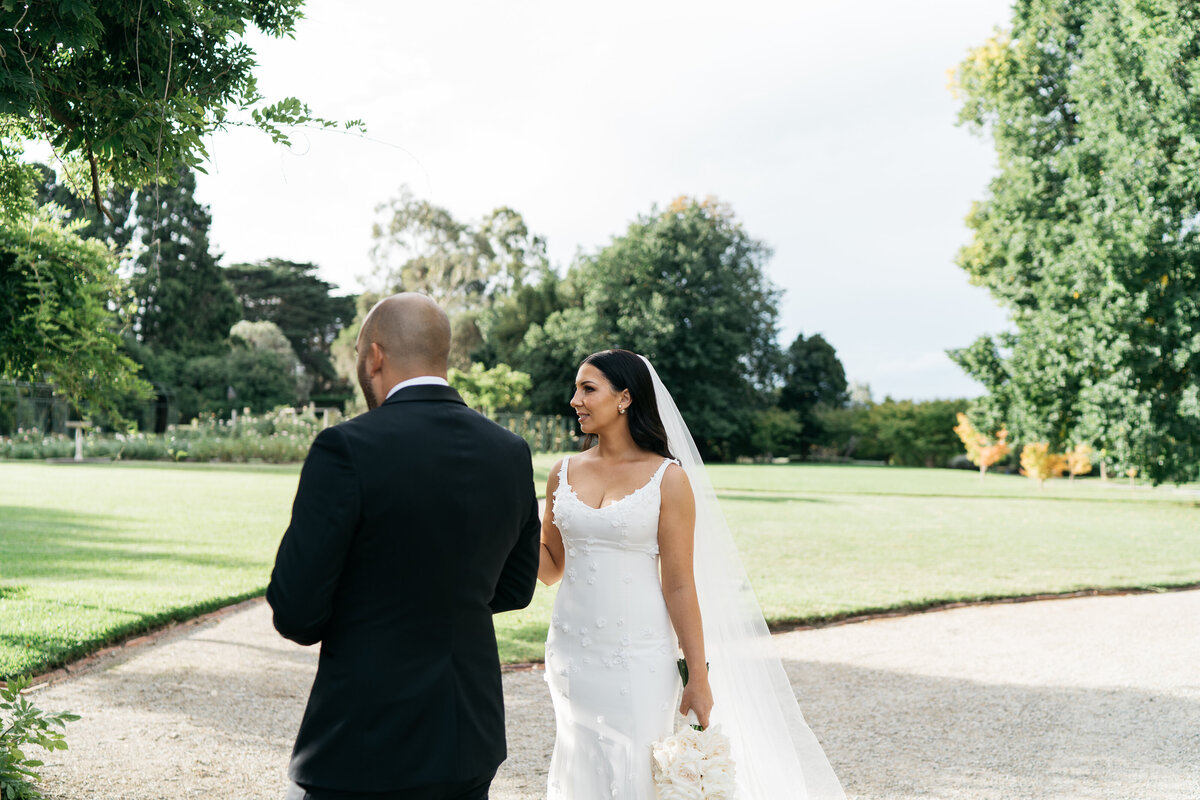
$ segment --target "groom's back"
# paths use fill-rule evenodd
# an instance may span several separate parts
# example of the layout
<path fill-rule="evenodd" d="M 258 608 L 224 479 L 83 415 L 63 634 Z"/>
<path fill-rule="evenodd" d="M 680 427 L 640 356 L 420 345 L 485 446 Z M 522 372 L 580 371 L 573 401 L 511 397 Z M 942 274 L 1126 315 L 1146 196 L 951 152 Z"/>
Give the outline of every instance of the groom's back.
<path fill-rule="evenodd" d="M 491 614 L 528 604 L 537 571 L 537 516 L 529 452 L 524 441 L 466 407 L 452 390 L 437 386 L 415 386 L 401 390 L 378 409 L 322 433 L 306 465 L 269 594 L 280 632 L 298 640 L 323 642 L 318 674 L 296 745 L 291 774 L 296 782 L 359 791 L 382 791 L 485 774 L 504 760 L 502 691 Z M 307 590 L 289 583 L 289 565 L 312 558 L 318 563 L 290 576 L 307 582 Z M 310 602 L 299 601 L 296 619 L 289 618 L 289 600 L 308 590 L 315 595 Z M 284 554 L 291 540 L 300 552 Z"/>
<path fill-rule="evenodd" d="M 344 427 L 352 452 L 360 454 L 362 473 L 361 522 L 347 572 L 366 579 L 362 585 L 347 583 L 343 591 L 376 609 L 392 623 L 389 636 L 408 632 L 446 636 L 444 622 L 460 617 L 464 611 L 485 612 L 490 631 L 490 601 L 506 557 L 513 547 L 534 491 L 528 447 L 523 440 L 460 403 L 416 400 L 390 403 Z"/>

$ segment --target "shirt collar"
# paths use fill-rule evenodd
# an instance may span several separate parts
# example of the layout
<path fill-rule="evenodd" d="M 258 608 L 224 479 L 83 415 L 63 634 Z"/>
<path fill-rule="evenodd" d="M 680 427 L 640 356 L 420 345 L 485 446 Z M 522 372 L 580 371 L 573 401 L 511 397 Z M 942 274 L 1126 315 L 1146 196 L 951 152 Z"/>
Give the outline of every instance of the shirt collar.
<path fill-rule="evenodd" d="M 385 401 L 398 391 L 409 386 L 426 385 L 450 386 L 446 379 L 436 376 L 427 375 L 411 378 L 403 381 L 392 387 L 385 397 Z"/>

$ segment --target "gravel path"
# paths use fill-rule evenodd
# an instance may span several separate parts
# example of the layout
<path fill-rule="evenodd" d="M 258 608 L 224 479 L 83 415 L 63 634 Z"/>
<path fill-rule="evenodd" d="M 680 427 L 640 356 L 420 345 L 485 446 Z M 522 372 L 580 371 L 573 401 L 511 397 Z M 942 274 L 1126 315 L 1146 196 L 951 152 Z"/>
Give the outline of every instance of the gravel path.
<path fill-rule="evenodd" d="M 1189 800 L 1200 798 L 1200 591 L 1090 598 L 972 607 L 785 634 L 776 637 L 807 716 L 852 797 L 894 800 L 940 799 Z M 47 756 L 45 789 L 50 800 L 172 800 L 195 797 L 277 800 L 283 796 L 287 758 L 316 664 L 316 650 L 292 645 L 274 634 L 266 605 L 256 602 L 220 618 L 108 656 L 91 670 L 37 691 L 36 702 L 48 710 L 72 710 L 85 716 L 69 728 L 70 751 Z M 549 699 L 540 670 L 505 674 L 510 756 L 493 785 L 492 800 L 541 799 L 553 733 Z"/>

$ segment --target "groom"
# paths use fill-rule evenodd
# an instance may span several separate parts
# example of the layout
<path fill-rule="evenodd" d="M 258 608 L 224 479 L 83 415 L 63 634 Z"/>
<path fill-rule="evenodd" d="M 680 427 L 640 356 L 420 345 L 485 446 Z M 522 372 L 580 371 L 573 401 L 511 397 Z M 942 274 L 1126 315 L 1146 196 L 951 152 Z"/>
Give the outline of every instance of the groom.
<path fill-rule="evenodd" d="M 424 295 L 405 293 L 383 298 L 365 319 L 356 344 L 358 377 L 370 411 L 318 434 L 302 469 L 290 524 L 281 542 L 267 594 L 278 632 L 304 646 L 321 642 L 319 665 L 291 758 L 289 800 L 425 800 L 486 798 L 495 771 L 506 755 L 502 685 L 491 614 L 526 607 L 532 598 L 538 569 L 539 521 L 527 443 L 468 408 L 446 380 L 451 328 L 442 308 Z"/>

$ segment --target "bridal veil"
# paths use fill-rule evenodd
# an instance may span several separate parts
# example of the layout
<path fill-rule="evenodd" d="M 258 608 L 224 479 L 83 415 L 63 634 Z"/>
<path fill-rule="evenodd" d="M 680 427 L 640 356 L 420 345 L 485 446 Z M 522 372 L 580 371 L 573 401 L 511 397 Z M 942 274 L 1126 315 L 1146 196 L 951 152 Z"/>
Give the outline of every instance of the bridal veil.
<path fill-rule="evenodd" d="M 651 363 L 642 357 L 651 372 L 658 407 L 672 452 L 686 472 L 696 497 L 696 520 L 694 569 L 703 623 L 706 651 L 715 703 L 711 719 L 732 741 L 740 800 L 845 800 L 843 789 L 813 732 L 806 724 L 723 515 L 696 445 L 677 407 Z"/>

